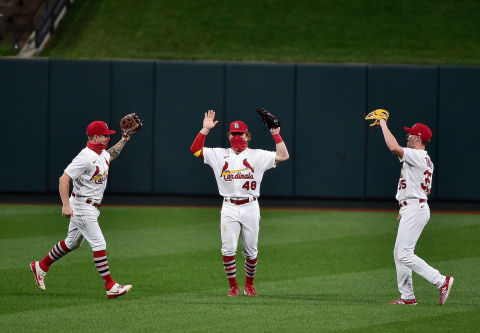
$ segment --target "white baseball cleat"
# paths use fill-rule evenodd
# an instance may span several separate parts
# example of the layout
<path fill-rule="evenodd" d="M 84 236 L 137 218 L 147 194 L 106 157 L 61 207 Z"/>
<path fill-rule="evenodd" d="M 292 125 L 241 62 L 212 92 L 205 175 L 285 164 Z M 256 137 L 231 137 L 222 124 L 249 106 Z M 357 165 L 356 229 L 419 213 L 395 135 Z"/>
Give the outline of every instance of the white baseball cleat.
<path fill-rule="evenodd" d="M 108 298 L 115 298 L 121 296 L 125 294 L 132 289 L 132 285 L 121 285 L 117 283 L 115 283 L 110 290 L 106 291 L 106 294 Z"/>
<path fill-rule="evenodd" d="M 41 269 L 39 265 L 39 261 L 34 261 L 30 263 L 30 268 L 34 275 L 36 284 L 40 290 L 45 291 L 45 289 L 46 289 L 44 280 L 47 273 Z"/>

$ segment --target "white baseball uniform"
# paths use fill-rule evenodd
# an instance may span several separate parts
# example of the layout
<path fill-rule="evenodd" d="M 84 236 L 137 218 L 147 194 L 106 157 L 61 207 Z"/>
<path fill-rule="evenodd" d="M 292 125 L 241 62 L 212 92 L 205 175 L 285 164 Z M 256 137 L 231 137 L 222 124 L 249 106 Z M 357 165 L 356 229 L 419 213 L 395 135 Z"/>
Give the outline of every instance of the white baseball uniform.
<path fill-rule="evenodd" d="M 445 276 L 441 275 L 439 271 L 428 265 L 425 261 L 414 254 L 414 249 L 419 238 L 430 217 L 430 210 L 427 201 L 431 187 L 434 167 L 428 154 L 425 150 L 421 150 L 409 148 L 403 148 L 404 154 L 400 160 L 403 164 L 401 171 L 396 198 L 399 202 L 400 208 L 400 219 L 394 251 L 394 257 L 397 273 L 397 278 L 398 288 L 401 294 L 401 298 L 407 300 L 415 298 L 413 289 L 412 278 L 412 270 L 440 289 L 445 280 Z"/>
<path fill-rule="evenodd" d="M 239 234 L 242 238 L 244 256 L 249 259 L 256 259 L 258 251 L 258 239 L 260 215 L 258 200 L 262 178 L 265 171 L 276 166 L 275 162 L 276 152 L 248 148 L 237 155 L 231 148 L 209 148 L 203 147 L 204 163 L 212 167 L 217 183 L 220 195 L 224 197 L 221 213 L 221 232 L 222 246 L 221 251 L 224 256 L 235 256 Z"/>
<path fill-rule="evenodd" d="M 99 212 L 98 207 L 100 204 L 107 184 L 109 167 L 110 154 L 104 149 L 100 155 L 88 148 L 84 148 L 65 169 L 65 173 L 69 175 L 73 182 L 73 190 L 69 200 L 71 206 L 73 211 L 73 215 L 70 220 L 68 234 L 65 240 L 66 245 L 71 249 L 78 248 L 82 243 L 85 238 L 91 246 L 93 251 L 106 250 L 106 243 L 102 232 L 99 226 L 98 221 Z"/>

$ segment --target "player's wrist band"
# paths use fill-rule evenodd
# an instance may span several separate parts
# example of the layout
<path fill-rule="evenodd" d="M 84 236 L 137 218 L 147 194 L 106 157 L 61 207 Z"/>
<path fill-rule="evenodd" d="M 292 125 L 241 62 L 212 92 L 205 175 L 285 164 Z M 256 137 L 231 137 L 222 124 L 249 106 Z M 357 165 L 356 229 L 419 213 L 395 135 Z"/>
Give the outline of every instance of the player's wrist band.
<path fill-rule="evenodd" d="M 272 135 L 274 140 L 276 144 L 283 142 L 283 140 L 280 135 L 281 134 L 276 134 Z"/>

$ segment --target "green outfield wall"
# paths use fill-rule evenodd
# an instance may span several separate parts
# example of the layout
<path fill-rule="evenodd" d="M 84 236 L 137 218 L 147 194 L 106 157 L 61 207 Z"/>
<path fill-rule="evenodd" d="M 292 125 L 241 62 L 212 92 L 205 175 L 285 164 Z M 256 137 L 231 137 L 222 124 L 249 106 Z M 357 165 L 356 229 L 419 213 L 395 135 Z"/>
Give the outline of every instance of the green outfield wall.
<path fill-rule="evenodd" d="M 0 164 L 0 192 L 48 193 L 58 191 L 58 179 L 67 165 L 86 144 L 85 129 L 90 121 L 105 120 L 114 130 L 119 130 L 118 120 L 125 114 L 135 111 L 145 122 L 145 126 L 127 145 L 119 158 L 111 164 L 108 193 L 213 195 L 217 192 L 212 170 L 189 152 L 190 145 L 202 125 L 205 110 L 215 109 L 220 122 L 207 138 L 206 146 L 227 146 L 226 134 L 229 121 L 246 120 L 254 137 L 250 147 L 275 150 L 274 142 L 257 117 L 254 108 L 262 106 L 276 114 L 282 122 L 281 131 L 290 153 L 291 159 L 265 174 L 262 189 L 263 196 L 353 199 L 386 199 L 394 197 L 401 164 L 387 149 L 379 128 L 369 128 L 362 117 L 372 109 L 385 108 L 391 111 L 390 128 L 402 146 L 406 143 L 404 127 L 422 121 L 432 128 L 433 138 L 427 149 L 435 164 L 432 199 L 480 201 L 479 182 L 473 174 L 479 159 L 474 143 L 480 141 L 480 67 L 426 66 L 344 65 L 137 61 L 114 60 L 94 61 L 31 59 L 0 59 L 0 106 L 4 127 L 1 133 L 5 153 Z M 113 135 L 112 144 L 119 139 L 120 135 Z"/>

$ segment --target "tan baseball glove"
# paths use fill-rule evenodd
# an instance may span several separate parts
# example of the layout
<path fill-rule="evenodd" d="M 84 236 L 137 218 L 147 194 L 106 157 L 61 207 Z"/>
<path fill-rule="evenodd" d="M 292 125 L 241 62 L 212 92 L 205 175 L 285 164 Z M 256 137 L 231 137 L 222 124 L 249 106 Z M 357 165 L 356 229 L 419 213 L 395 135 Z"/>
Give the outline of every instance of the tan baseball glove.
<path fill-rule="evenodd" d="M 131 113 L 121 118 L 120 122 L 120 126 L 122 131 L 122 135 L 125 137 L 128 137 L 142 128 L 143 124 L 142 120 L 134 113 Z"/>
<path fill-rule="evenodd" d="M 370 125 L 371 127 L 380 125 L 380 120 L 383 119 L 388 120 L 389 116 L 389 112 L 387 110 L 383 109 L 377 109 L 367 114 L 369 115 L 365 116 L 365 120 L 374 120 Z"/>

